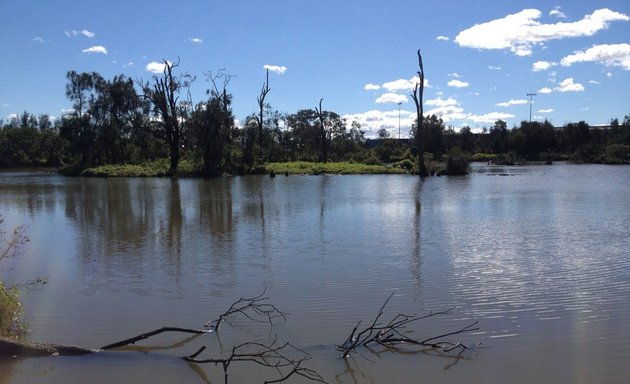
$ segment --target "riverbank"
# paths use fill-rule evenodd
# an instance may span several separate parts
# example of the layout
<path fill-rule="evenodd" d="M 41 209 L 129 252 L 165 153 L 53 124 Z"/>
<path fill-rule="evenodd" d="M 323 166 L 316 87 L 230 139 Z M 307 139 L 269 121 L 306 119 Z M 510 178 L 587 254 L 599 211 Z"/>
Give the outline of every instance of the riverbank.
<path fill-rule="evenodd" d="M 401 167 L 396 165 L 389 166 L 353 163 L 349 162 L 313 162 L 298 161 L 282 163 L 270 163 L 254 169 L 249 173 L 256 174 L 272 174 L 307 175 L 330 174 L 404 174 L 409 172 Z M 168 176 L 169 164 L 167 160 L 159 160 L 140 164 L 113 164 L 94 167 L 83 167 L 73 166 L 60 169 L 59 173 L 68 176 L 103 177 L 163 177 Z M 181 161 L 178 168 L 177 177 L 200 177 L 202 171 L 190 161 Z"/>

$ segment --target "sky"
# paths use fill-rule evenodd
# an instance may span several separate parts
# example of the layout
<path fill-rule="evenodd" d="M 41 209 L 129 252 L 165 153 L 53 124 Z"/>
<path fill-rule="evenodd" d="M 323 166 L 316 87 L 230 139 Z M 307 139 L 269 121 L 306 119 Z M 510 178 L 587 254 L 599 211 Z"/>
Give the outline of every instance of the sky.
<path fill-rule="evenodd" d="M 549 120 L 555 127 L 582 120 L 594 126 L 630 115 L 630 0 L 505 1 L 501 0 L 388 0 L 324 0 L 312 1 L 290 0 L 121 1 L 71 0 L 0 0 L 0 53 L 0 118 L 6 120 L 25 111 L 38 115 L 45 113 L 57 118 L 71 110 L 71 102 L 65 97 L 66 72 L 99 72 L 106 80 L 120 74 L 145 82 L 161 70 L 163 61 L 179 62 L 178 71 L 197 76 L 190 89 L 194 102 L 202 101 L 210 85 L 205 75 L 223 70 L 232 76 L 227 89 L 233 96 L 233 110 L 237 120 L 242 121 L 257 110 L 257 99 L 269 68 L 270 91 L 266 100 L 274 110 L 286 113 L 316 107 L 321 99 L 323 108 L 360 123 L 367 137 L 374 137 L 382 127 L 393 137 L 407 137 L 415 115 L 415 106 L 410 96 L 418 71 L 417 49 L 421 49 L 425 72 L 424 114 L 435 114 L 456 130 L 466 125 L 478 131 L 502 118 L 511 128 L 530 118 L 536 121 Z"/>

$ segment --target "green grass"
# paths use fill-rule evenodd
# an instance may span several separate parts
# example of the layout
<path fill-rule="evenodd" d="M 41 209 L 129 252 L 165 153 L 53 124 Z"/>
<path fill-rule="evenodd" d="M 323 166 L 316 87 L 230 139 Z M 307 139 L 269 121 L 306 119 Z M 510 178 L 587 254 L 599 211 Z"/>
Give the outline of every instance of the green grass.
<path fill-rule="evenodd" d="M 399 167 L 386 167 L 382 165 L 373 165 L 345 162 L 329 162 L 327 163 L 315 162 L 295 161 L 297 162 L 279 163 L 268 163 L 266 166 L 267 173 L 273 172 L 277 174 L 303 174 L 311 175 L 326 174 L 404 174 L 408 171 Z"/>
<path fill-rule="evenodd" d="M 80 176 L 95 177 L 161 177 L 168 176 L 169 164 L 168 158 L 155 161 L 142 163 L 143 164 L 112 164 L 83 169 L 80 173 Z M 178 168 L 177 175 L 185 177 L 197 175 L 199 171 L 193 162 L 186 159 L 180 161 Z"/>

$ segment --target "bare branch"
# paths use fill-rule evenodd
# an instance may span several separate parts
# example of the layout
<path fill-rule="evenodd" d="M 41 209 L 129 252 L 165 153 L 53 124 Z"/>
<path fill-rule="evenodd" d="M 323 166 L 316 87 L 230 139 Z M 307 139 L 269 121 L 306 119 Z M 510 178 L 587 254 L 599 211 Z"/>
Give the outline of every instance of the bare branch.
<path fill-rule="evenodd" d="M 361 346 L 368 347 L 372 344 L 377 344 L 395 350 L 402 344 L 409 344 L 426 347 L 441 348 L 445 351 L 450 351 L 456 348 L 467 348 L 465 344 L 438 340 L 446 337 L 479 329 L 474 327 L 477 323 L 477 321 L 458 330 L 431 337 L 424 340 L 417 340 L 407 335 L 413 331 L 406 328 L 409 324 L 431 317 L 450 314 L 454 307 L 443 311 L 433 312 L 423 315 L 416 315 L 398 314 L 385 324 L 380 320 L 384 314 L 385 308 L 394 294 L 393 292 L 385 301 L 378 313 L 370 325 L 360 330 L 361 322 L 355 326 L 349 336 L 341 345 L 337 345 L 336 349 L 341 352 L 344 358 Z"/>
<path fill-rule="evenodd" d="M 205 326 L 218 331 L 221 323 L 229 317 L 239 314 L 255 322 L 267 322 L 271 325 L 273 325 L 276 319 L 282 319 L 283 322 L 286 321 L 286 315 L 280 311 L 273 305 L 267 302 L 268 297 L 265 297 L 266 289 L 259 295 L 251 298 L 246 298 L 242 297 L 231 305 L 226 312 L 220 315 L 217 319 L 207 322 Z"/>
<path fill-rule="evenodd" d="M 212 330 L 198 330 L 185 328 L 173 327 L 163 327 L 153 331 L 147 332 L 140 335 L 117 342 L 110 344 L 104 346 L 99 349 L 103 350 L 107 350 L 117 348 L 131 344 L 133 344 L 139 341 L 145 340 L 153 336 L 166 332 L 175 332 L 186 333 L 199 334 L 210 333 Z"/>

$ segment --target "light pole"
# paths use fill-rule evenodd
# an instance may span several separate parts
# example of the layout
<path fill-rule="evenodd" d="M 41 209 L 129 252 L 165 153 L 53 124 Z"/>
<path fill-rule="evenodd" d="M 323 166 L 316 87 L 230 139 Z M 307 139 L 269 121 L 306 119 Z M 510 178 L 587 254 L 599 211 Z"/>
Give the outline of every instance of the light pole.
<path fill-rule="evenodd" d="M 400 102 L 396 105 L 398 105 L 398 138 L 400 141 L 401 131 L 401 127 L 400 123 L 401 119 L 401 102 Z"/>
<path fill-rule="evenodd" d="M 532 117 L 532 110 L 533 96 L 535 96 L 538 94 L 534 93 L 528 93 L 525 95 L 529 96 L 530 100 L 529 118 L 529 122 L 531 125 Z"/>

